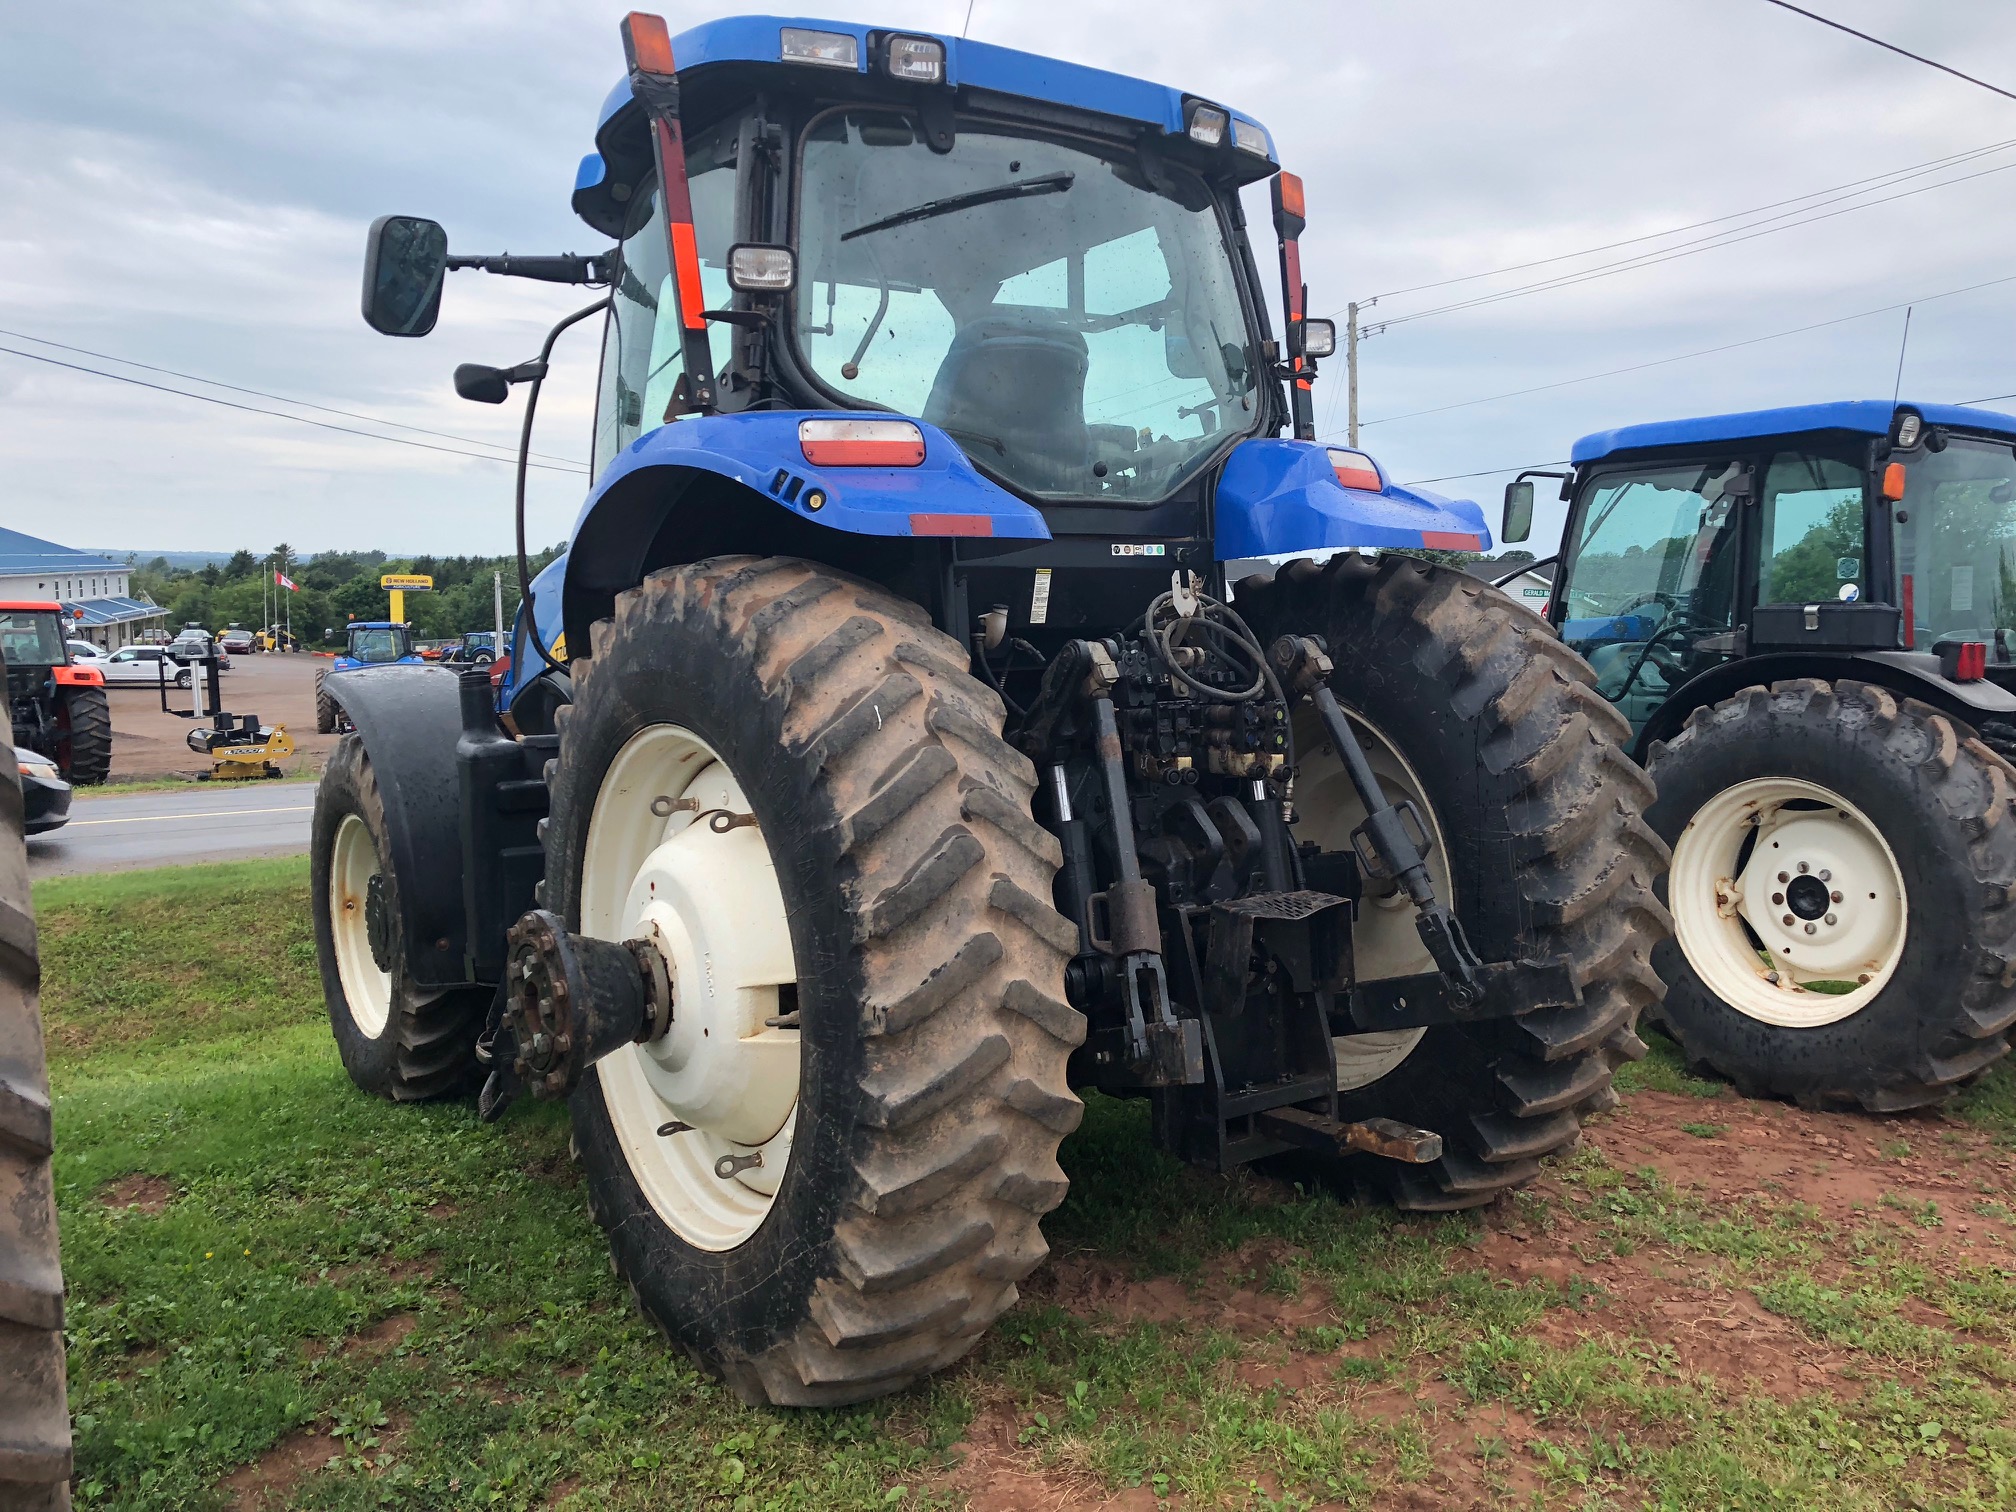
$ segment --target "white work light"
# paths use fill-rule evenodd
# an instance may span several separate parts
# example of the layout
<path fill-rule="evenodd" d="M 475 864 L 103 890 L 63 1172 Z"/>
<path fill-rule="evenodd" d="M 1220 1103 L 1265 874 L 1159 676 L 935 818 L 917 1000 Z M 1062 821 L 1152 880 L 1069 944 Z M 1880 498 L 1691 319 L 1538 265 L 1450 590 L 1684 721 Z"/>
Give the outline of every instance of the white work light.
<path fill-rule="evenodd" d="M 1905 412 L 1900 417 L 1896 426 L 1895 445 L 1903 450 L 1917 446 L 1923 429 L 1922 418 L 1914 412 Z"/>
<path fill-rule="evenodd" d="M 854 70 L 859 68 L 858 40 L 853 34 L 828 32 L 787 26 L 781 32 L 781 55 L 783 60 L 815 65 Z"/>
<path fill-rule="evenodd" d="M 1205 146 L 1214 148 L 1220 146 L 1224 139 L 1229 114 L 1225 110 L 1200 102 L 1192 106 L 1187 132 L 1190 139 Z"/>
<path fill-rule="evenodd" d="M 1336 330 L 1334 321 L 1326 318 L 1308 318 L 1303 323 L 1303 355 L 1310 358 L 1326 358 L 1332 356 L 1336 349 Z"/>
<path fill-rule="evenodd" d="M 888 39 L 885 58 L 886 71 L 890 77 L 908 82 L 935 84 L 943 81 L 945 74 L 945 50 L 942 43 L 932 38 L 898 35 Z"/>
<path fill-rule="evenodd" d="M 1264 158 L 1270 156 L 1270 147 L 1266 132 L 1256 124 L 1242 119 L 1232 118 L 1233 142 L 1238 149 Z"/>
<path fill-rule="evenodd" d="M 744 243 L 730 248 L 727 260 L 729 283 L 735 290 L 746 292 L 780 292 L 789 290 L 795 282 L 795 255 L 789 247 Z"/>

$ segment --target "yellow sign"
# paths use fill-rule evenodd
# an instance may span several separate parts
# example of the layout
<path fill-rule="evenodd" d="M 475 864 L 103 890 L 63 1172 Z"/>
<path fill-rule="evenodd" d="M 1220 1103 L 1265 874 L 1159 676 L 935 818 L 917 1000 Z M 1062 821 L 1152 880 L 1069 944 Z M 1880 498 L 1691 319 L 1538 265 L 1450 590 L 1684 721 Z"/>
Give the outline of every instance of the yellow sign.
<path fill-rule="evenodd" d="M 405 592 L 424 592 L 433 590 L 434 582 L 431 576 L 416 574 L 395 574 L 381 575 L 380 585 L 383 590 L 397 590 Z"/>

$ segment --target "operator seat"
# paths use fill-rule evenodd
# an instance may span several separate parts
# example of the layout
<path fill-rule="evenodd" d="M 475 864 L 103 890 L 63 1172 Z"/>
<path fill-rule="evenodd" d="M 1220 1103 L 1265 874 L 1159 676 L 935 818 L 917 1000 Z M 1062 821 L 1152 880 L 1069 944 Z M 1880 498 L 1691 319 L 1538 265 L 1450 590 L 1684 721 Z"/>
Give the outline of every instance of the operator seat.
<path fill-rule="evenodd" d="M 953 339 L 937 373 L 921 418 L 948 430 L 974 458 L 1000 471 L 1002 458 L 982 437 L 998 440 L 1014 460 L 1014 479 L 1034 491 L 1084 493 L 1090 489 L 1090 435 L 1083 411 L 1089 356 L 1083 335 L 1046 311 L 1023 310 L 988 314 L 962 328 Z"/>

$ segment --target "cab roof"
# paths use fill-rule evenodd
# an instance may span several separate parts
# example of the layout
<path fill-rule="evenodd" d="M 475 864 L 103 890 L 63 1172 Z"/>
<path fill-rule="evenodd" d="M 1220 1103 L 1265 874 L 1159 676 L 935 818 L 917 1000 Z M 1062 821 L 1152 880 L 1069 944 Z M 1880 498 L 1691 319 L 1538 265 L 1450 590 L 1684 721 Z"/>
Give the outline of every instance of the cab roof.
<path fill-rule="evenodd" d="M 1679 446 L 1715 444 L 1818 431 L 1842 431 L 1871 436 L 1887 436 L 1898 410 L 1913 410 L 1928 424 L 2006 437 L 2016 444 L 2016 417 L 1968 406 L 1870 400 L 1829 402 L 1633 425 L 1587 435 L 1575 442 L 1570 459 L 1578 466 L 1620 453 Z"/>
<path fill-rule="evenodd" d="M 783 58 L 785 29 L 850 35 L 856 40 L 856 63 L 843 71 L 865 79 L 875 66 L 870 34 L 932 38 L 945 48 L 945 88 L 983 90 L 1140 123 L 1179 137 L 1186 133 L 1186 104 L 1202 98 L 1262 131 L 1269 147 L 1266 159 L 1233 148 L 1227 131 L 1227 160 L 1244 159 L 1243 182 L 1265 177 L 1279 166 L 1272 134 L 1253 117 L 1216 101 L 1146 80 L 948 34 L 805 17 L 764 15 L 720 17 L 675 35 L 671 47 L 681 78 L 725 64 L 774 65 L 802 78 L 808 92 L 844 69 Z M 575 187 L 577 209 L 611 170 L 605 159 L 610 122 L 634 102 L 628 79 L 619 79 L 604 100 L 596 123 L 596 151 L 583 160 Z"/>
<path fill-rule="evenodd" d="M 61 605 L 54 601 L 0 601 L 0 611 L 23 612 L 46 612 L 61 613 Z"/>

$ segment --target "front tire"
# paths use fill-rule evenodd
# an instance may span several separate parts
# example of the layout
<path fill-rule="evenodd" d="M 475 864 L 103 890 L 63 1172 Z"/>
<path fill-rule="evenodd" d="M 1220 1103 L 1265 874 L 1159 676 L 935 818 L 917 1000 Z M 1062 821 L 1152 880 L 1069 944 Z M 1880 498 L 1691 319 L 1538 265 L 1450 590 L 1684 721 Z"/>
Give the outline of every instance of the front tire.
<path fill-rule="evenodd" d="M 478 1068 L 473 1049 L 484 1022 L 490 994 L 483 988 L 424 989 L 408 974 L 400 891 L 404 884 L 390 865 L 391 848 L 377 779 L 361 739 L 353 733 L 338 744 L 318 781 L 311 839 L 311 889 L 318 963 L 332 1029 L 346 1072 L 360 1089 L 395 1102 L 422 1101 L 454 1096 L 469 1089 Z"/>
<path fill-rule="evenodd" d="M 1389 794 L 1415 797 L 1439 838 L 1429 867 L 1483 960 L 1567 957 L 1585 998 L 1580 1007 L 1539 1009 L 1517 1017 L 1337 1039 L 1342 1118 L 1391 1118 L 1441 1133 L 1445 1155 L 1418 1168 L 1363 1155 L 1343 1162 L 1348 1173 L 1405 1209 L 1438 1211 L 1477 1206 L 1532 1177 L 1539 1159 L 1576 1141 L 1580 1110 L 1607 1103 L 1613 1063 L 1644 1054 L 1633 1024 L 1662 991 L 1650 958 L 1671 924 L 1652 890 L 1667 853 L 1642 816 L 1653 787 L 1623 750 L 1629 726 L 1595 690 L 1593 672 L 1531 613 L 1469 575 L 1408 557 L 1341 554 L 1320 565 L 1304 559 L 1238 587 L 1238 606 L 1266 642 L 1281 634 L 1320 634 L 1338 667 L 1330 687 L 1353 718 Z M 1319 725 L 1306 709 L 1297 714 L 1299 839 L 1343 851 L 1364 811 Z M 1403 899 L 1366 898 L 1353 939 L 1360 975 L 1372 980 L 1434 970 Z"/>
<path fill-rule="evenodd" d="M 327 669 L 318 667 L 315 674 L 315 687 L 316 729 L 319 734 L 335 733 L 338 719 L 338 707 L 333 697 L 326 692 L 324 685 Z"/>
<path fill-rule="evenodd" d="M 1867 683 L 1800 679 L 1744 689 L 1721 703 L 1694 711 L 1680 733 L 1650 756 L 1660 795 L 1649 817 L 1676 850 L 1667 889 L 1678 928 L 1655 958 L 1670 987 L 1656 1018 L 1695 1063 L 1723 1075 L 1748 1095 L 1784 1095 L 1812 1108 L 1853 1107 L 1885 1112 L 1937 1103 L 2005 1054 L 2016 1007 L 2016 914 L 2008 905 L 2016 874 L 2016 773 L 1969 730 L 1930 707 Z"/>
<path fill-rule="evenodd" d="M 730 1132 L 749 1110 L 680 1080 L 689 1058 L 711 1054 L 678 1015 L 713 1013 L 714 983 L 674 952 L 676 1010 L 666 1045 L 627 1049 L 599 1063 L 573 1099 L 574 1133 L 594 1212 L 643 1310 L 753 1403 L 837 1406 L 894 1391 L 963 1356 L 1047 1253 L 1037 1222 L 1066 1192 L 1055 1150 L 1083 1112 L 1064 1075 L 1085 1021 L 1063 1002 L 1062 969 L 1077 932 L 1049 906 L 1059 846 L 1028 814 L 1034 768 L 1000 740 L 1001 701 L 968 675 L 966 654 L 911 605 L 878 588 L 790 559 L 723 558 L 662 572 L 617 599 L 614 618 L 596 624 L 564 709 L 547 844 L 547 887 L 571 930 L 617 940 L 638 927 L 634 914 L 675 897 L 669 934 L 711 938 L 705 891 L 683 885 L 684 851 L 716 846 L 685 802 L 745 810 L 754 821 L 719 835 L 722 875 L 753 897 L 767 867 L 776 917 L 749 918 L 747 932 L 776 937 L 754 991 L 797 1006 L 796 1100 L 780 1133 L 751 1150 L 769 1123 Z M 717 1176 L 715 1149 L 765 1154 L 765 1165 Z M 705 1200 L 705 1184 L 741 1183 L 736 1216 Z M 725 841 L 761 846 L 765 862 L 731 861 Z"/>

